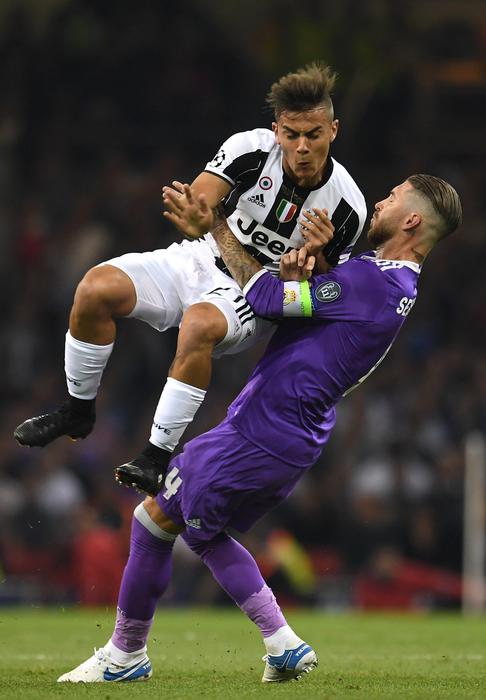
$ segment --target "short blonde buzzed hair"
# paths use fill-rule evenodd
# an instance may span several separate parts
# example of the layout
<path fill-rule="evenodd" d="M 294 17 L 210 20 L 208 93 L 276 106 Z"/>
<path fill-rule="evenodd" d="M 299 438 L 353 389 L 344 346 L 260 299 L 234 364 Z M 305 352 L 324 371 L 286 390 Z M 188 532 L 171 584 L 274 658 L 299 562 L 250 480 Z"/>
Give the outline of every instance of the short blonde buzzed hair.
<path fill-rule="evenodd" d="M 277 121 L 283 112 L 302 112 L 324 107 L 329 110 L 330 118 L 333 119 L 333 104 L 331 98 L 331 93 L 334 87 L 337 75 L 329 66 L 321 62 L 317 61 L 309 64 L 295 72 L 289 73 L 278 80 L 271 87 L 266 100 L 273 110 Z"/>

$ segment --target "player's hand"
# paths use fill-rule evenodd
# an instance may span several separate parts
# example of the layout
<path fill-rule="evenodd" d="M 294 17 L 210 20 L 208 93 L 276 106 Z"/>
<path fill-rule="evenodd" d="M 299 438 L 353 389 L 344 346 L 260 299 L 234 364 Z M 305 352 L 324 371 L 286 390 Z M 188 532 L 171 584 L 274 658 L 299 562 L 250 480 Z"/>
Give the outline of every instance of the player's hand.
<path fill-rule="evenodd" d="M 310 255 L 316 255 L 326 246 L 333 237 L 334 233 L 334 227 L 328 216 L 328 211 L 324 209 L 313 208 L 312 210 L 303 210 L 299 223 L 301 234 L 305 242 L 304 245 Z"/>
<path fill-rule="evenodd" d="M 302 247 L 300 250 L 292 250 L 281 257 L 280 262 L 280 279 L 284 281 L 301 281 L 309 279 L 312 274 L 316 261 L 314 256 L 309 254 L 306 248 Z"/>
<path fill-rule="evenodd" d="M 197 239 L 209 231 L 213 224 L 213 214 L 211 209 L 208 205 L 204 194 L 195 197 L 189 185 L 174 181 L 171 187 L 165 186 L 162 190 L 162 195 L 163 203 L 166 209 L 163 213 L 164 217 L 173 223 L 177 229 L 190 238 Z"/>

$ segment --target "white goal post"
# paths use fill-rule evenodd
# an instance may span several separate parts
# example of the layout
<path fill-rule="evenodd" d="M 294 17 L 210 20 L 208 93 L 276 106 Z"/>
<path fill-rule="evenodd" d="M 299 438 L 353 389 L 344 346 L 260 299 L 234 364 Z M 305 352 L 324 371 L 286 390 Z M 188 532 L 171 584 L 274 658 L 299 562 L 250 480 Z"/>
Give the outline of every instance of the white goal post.
<path fill-rule="evenodd" d="M 473 432 L 466 437 L 465 446 L 465 456 L 463 536 L 463 586 L 462 609 L 465 614 L 479 614 L 485 610 L 486 598 L 486 570 L 485 566 L 486 554 L 486 519 L 485 515 L 486 491 L 486 440 L 484 434 L 480 432 Z"/>

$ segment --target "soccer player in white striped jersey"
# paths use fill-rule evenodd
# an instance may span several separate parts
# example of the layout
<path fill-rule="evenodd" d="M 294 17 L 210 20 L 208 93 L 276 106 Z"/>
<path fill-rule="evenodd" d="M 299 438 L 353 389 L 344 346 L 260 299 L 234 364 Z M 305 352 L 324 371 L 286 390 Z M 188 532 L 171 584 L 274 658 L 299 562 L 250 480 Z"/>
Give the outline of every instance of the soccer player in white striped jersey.
<path fill-rule="evenodd" d="M 202 240 L 187 241 L 148 253 L 132 253 L 106 261 L 87 272 L 77 289 L 66 336 L 65 359 L 68 399 L 57 411 L 26 420 L 13 433 L 20 444 L 41 447 L 62 435 L 84 439 L 92 430 L 95 419 L 95 398 L 115 340 L 117 319 L 127 317 L 141 319 L 160 331 L 180 325 L 177 351 L 154 416 L 149 442 L 140 455 L 115 470 L 118 480 L 153 495 L 160 491 L 170 456 L 204 398 L 211 376 L 212 357 L 241 351 L 273 330 L 273 324 L 257 317 L 224 266 L 213 237 L 208 233 Z M 250 254 L 268 269 L 277 272 L 281 255 L 305 244 L 321 273 L 347 259 L 367 217 L 363 195 L 345 168 L 329 155 L 330 148 L 338 131 L 331 95 L 336 76 L 328 66 L 314 63 L 273 83 L 267 99 L 276 116 L 271 129 L 257 129 L 231 136 L 192 184 L 194 196 L 203 194 L 210 208 L 224 200 L 228 225 Z M 167 216 L 177 222 L 177 200 L 167 198 Z M 179 227 L 201 233 L 197 217 Z M 305 230 L 297 225 L 301 213 L 311 213 Z M 328 213 L 335 232 L 331 240 L 324 222 Z"/>

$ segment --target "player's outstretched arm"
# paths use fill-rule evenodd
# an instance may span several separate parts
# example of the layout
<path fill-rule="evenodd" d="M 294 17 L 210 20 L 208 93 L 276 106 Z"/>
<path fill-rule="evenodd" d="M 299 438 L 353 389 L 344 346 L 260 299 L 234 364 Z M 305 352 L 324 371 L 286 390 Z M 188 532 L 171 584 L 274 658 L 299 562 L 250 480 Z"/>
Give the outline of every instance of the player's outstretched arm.
<path fill-rule="evenodd" d="M 197 176 L 190 186 L 174 180 L 171 187 L 163 187 L 162 192 L 162 197 L 165 208 L 164 215 L 170 221 L 184 234 L 191 238 L 197 238 L 207 233 L 212 223 L 211 209 L 217 206 L 230 192 L 231 186 L 227 181 L 210 173 L 204 172 Z"/>
<path fill-rule="evenodd" d="M 231 231 L 227 224 L 222 207 L 218 207 L 214 212 L 214 222 L 211 232 L 217 244 L 223 259 L 232 276 L 243 290 L 254 310 L 258 315 L 270 318 L 283 318 L 286 295 L 286 284 L 305 284 L 308 291 L 308 281 L 315 263 L 315 256 L 309 256 L 307 250 L 303 248 L 299 251 L 294 250 L 285 255 L 280 267 L 281 279 L 276 278 L 263 268 L 261 264 L 248 253 Z M 310 296 L 308 292 L 309 302 L 309 308 L 305 307 L 303 315 L 311 315 L 310 306 Z M 258 294 L 251 293 L 256 282 L 259 290 Z"/>
<path fill-rule="evenodd" d="M 253 275 L 263 269 L 262 265 L 248 253 L 231 231 L 227 223 L 222 206 L 218 206 L 213 212 L 214 216 L 214 222 L 210 231 L 214 238 L 224 261 L 233 278 L 242 289 Z"/>
<path fill-rule="evenodd" d="M 207 202 L 206 197 L 203 193 L 196 196 L 189 185 L 174 181 L 172 187 L 165 186 L 162 191 L 162 197 L 164 205 L 166 209 L 163 213 L 164 217 L 173 223 L 179 231 L 190 238 L 195 239 L 200 237 L 209 231 L 213 223 L 213 213 Z"/>

